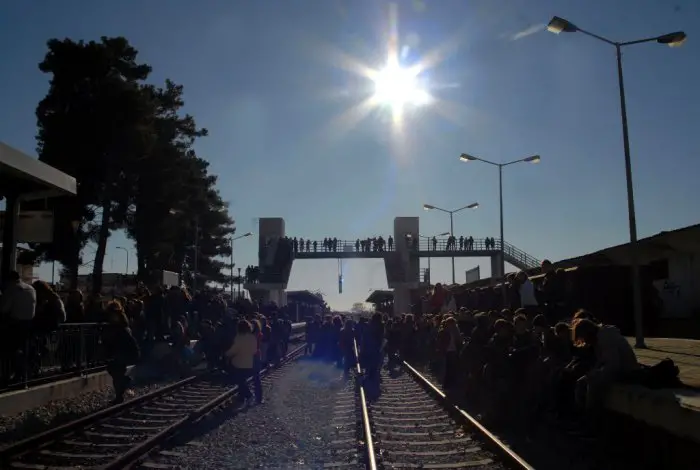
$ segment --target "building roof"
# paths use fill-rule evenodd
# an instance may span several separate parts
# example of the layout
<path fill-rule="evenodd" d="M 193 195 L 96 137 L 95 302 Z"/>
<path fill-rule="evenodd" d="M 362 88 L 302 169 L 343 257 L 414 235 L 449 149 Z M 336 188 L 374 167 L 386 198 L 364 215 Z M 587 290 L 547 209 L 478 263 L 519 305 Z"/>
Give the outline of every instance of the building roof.
<path fill-rule="evenodd" d="M 669 231 L 663 231 L 651 236 L 638 240 L 639 248 L 639 257 L 641 264 L 666 257 L 669 251 L 679 251 L 696 252 L 700 251 L 700 224 L 696 224 Z M 580 267 L 614 265 L 623 265 L 629 263 L 631 243 L 625 243 L 599 250 L 583 255 L 555 262 L 555 267 L 572 271 Z M 459 286 L 447 286 L 454 292 L 479 288 L 494 287 L 491 278 L 485 278 Z M 540 268 L 534 268 L 526 272 L 532 279 L 542 275 Z"/>
<path fill-rule="evenodd" d="M 393 301 L 394 297 L 394 294 L 392 290 L 375 290 L 368 297 L 365 302 L 370 303 L 377 304 L 385 302 Z"/>
<path fill-rule="evenodd" d="M 287 298 L 287 302 L 296 302 L 305 303 L 311 305 L 323 305 L 324 299 L 320 296 L 307 290 L 303 290 L 299 291 L 290 291 L 286 293 Z"/>
<path fill-rule="evenodd" d="M 19 192 L 24 200 L 35 198 L 45 198 L 59 196 L 75 195 L 77 191 L 77 184 L 75 178 L 52 167 L 1 142 L 0 143 L 0 190 L 5 191 L 11 190 Z"/>
<path fill-rule="evenodd" d="M 638 240 L 639 256 L 641 262 L 662 258 L 670 251 L 682 251 L 695 252 L 700 251 L 700 223 L 670 231 L 663 231 L 651 236 Z M 554 264 L 558 267 L 589 266 L 612 264 L 625 264 L 630 256 L 630 242 L 606 248 L 581 256 L 560 261 Z"/>

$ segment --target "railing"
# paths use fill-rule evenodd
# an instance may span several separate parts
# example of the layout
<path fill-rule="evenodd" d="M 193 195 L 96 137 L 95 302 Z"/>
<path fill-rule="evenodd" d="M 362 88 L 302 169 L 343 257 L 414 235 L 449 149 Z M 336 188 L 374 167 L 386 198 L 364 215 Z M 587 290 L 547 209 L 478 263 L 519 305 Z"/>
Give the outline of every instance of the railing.
<path fill-rule="evenodd" d="M 529 269 L 537 267 L 541 265 L 541 261 L 533 257 L 521 250 L 506 242 L 504 244 L 504 254 L 507 261 L 521 269 Z"/>
<path fill-rule="evenodd" d="M 307 248 L 307 240 L 304 240 L 304 245 L 298 244 L 295 253 L 328 253 L 351 252 L 365 253 L 395 251 L 395 244 L 393 243 L 389 247 L 388 239 L 384 239 L 383 247 L 373 243 L 367 243 L 367 240 L 337 240 L 337 242 L 329 245 L 324 245 L 323 240 L 310 240 Z"/>
<path fill-rule="evenodd" d="M 58 330 L 48 333 L 32 333 L 21 347 L 10 349 L 11 340 L 5 340 L 4 350 L 0 359 L 0 390 L 22 388 L 63 376 L 67 377 L 79 375 L 88 370 L 103 366 L 106 360 L 102 346 L 102 332 L 105 324 L 95 323 L 67 323 L 59 326 Z M 4 331 L 11 335 L 11 331 L 4 327 Z"/>
<path fill-rule="evenodd" d="M 374 253 L 393 252 L 396 248 L 396 241 L 392 239 L 392 244 L 387 237 L 383 243 L 374 243 L 374 239 L 368 240 L 337 240 L 333 243 L 324 243 L 324 240 L 315 240 L 297 239 L 296 246 L 291 239 L 289 245 L 277 244 L 277 250 L 290 249 L 294 254 L 313 253 L 320 253 L 327 254 L 348 252 L 359 253 Z M 500 251 L 500 240 L 495 238 L 463 238 L 457 237 L 451 244 L 448 237 L 423 238 L 417 239 L 412 239 L 409 245 L 409 250 L 424 252 L 453 252 L 458 253 L 481 252 L 493 252 Z M 540 261 L 505 241 L 504 246 L 504 255 L 507 261 L 521 269 L 530 269 L 540 265 Z"/>
<path fill-rule="evenodd" d="M 482 239 L 462 239 L 460 244 L 460 239 L 458 236 L 452 245 L 449 244 L 449 238 L 437 238 L 436 236 L 435 240 L 422 238 L 419 243 L 419 251 L 433 251 L 438 252 L 455 251 L 459 252 L 480 251 L 494 251 L 499 249 L 499 240 L 494 240 L 494 244 L 492 245 L 488 243 L 486 238 Z"/>
<path fill-rule="evenodd" d="M 371 253 L 390 252 L 396 250 L 396 244 L 394 239 L 390 245 L 387 238 L 382 246 L 372 243 L 368 243 L 364 240 L 365 244 L 363 246 L 363 240 L 337 240 L 335 244 L 324 245 L 323 240 L 308 240 L 308 248 L 306 239 L 302 245 L 298 242 L 294 253 L 337 253 L 344 252 Z M 435 238 L 435 242 L 433 245 L 433 240 L 421 238 L 418 246 L 420 251 L 474 251 L 497 250 L 499 245 L 499 241 L 494 239 L 494 245 L 490 246 L 485 239 L 473 239 L 471 245 L 467 239 L 463 239 L 461 244 L 458 236 L 453 246 L 448 246 L 448 237 Z"/>

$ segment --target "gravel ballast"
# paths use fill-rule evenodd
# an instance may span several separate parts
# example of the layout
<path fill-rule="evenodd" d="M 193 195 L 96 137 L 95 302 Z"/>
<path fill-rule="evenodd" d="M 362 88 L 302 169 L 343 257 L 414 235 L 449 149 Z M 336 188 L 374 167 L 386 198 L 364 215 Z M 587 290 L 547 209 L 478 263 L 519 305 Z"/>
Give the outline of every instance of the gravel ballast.
<path fill-rule="evenodd" d="M 342 371 L 331 365 L 303 359 L 285 366 L 263 379 L 264 404 L 248 406 L 231 405 L 224 410 L 211 415 L 178 439 L 178 443 L 168 448 L 168 452 L 154 455 L 149 461 L 185 469 L 283 469 L 310 469 L 323 468 L 324 463 L 337 461 L 338 457 L 332 448 L 332 443 L 338 440 L 338 404 L 354 403 L 354 388 L 352 380 L 344 381 Z M 353 440 L 356 434 L 352 433 L 348 436 Z"/>
<path fill-rule="evenodd" d="M 84 393 L 68 399 L 52 401 L 45 405 L 10 416 L 0 416 L 0 449 L 12 443 L 35 435 L 84 416 L 109 406 L 114 398 L 114 393 L 111 385 L 99 390 Z M 137 384 L 132 387 L 135 396 L 143 395 L 180 380 L 180 378 L 175 378 L 171 380 L 162 380 L 156 383 L 146 384 Z"/>

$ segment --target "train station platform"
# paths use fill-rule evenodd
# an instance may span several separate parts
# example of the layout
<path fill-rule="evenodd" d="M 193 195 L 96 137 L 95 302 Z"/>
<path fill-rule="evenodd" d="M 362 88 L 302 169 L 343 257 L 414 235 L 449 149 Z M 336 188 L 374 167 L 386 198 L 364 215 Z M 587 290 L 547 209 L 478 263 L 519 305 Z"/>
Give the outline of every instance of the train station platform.
<path fill-rule="evenodd" d="M 646 365 L 654 365 L 666 358 L 672 359 L 680 371 L 679 376 L 683 384 L 682 388 L 656 390 L 634 385 L 615 385 L 607 397 L 607 407 L 611 410 L 683 438 L 692 440 L 700 443 L 700 340 L 661 338 L 646 338 L 647 349 L 635 349 L 639 363 Z M 634 345 L 634 338 L 629 338 L 630 343 Z"/>

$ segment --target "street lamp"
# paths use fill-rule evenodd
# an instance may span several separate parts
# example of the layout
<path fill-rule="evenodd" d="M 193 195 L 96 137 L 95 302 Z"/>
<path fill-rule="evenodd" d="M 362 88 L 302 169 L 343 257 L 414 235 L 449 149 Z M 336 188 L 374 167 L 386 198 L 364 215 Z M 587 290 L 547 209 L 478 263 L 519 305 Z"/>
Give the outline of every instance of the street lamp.
<path fill-rule="evenodd" d="M 233 242 L 239 239 L 252 236 L 252 232 L 248 232 L 236 237 L 232 237 L 230 240 L 231 250 L 230 263 L 231 281 L 230 290 L 231 300 L 233 301 L 234 290 L 233 273 L 234 265 Z M 240 273 L 240 268 L 239 271 Z"/>
<path fill-rule="evenodd" d="M 504 163 L 497 163 L 478 157 L 464 153 L 460 154 L 460 161 L 466 162 L 479 161 L 498 167 L 499 173 L 499 202 L 500 224 L 500 245 L 501 277 L 505 276 L 504 240 L 504 228 L 503 205 L 502 171 L 504 167 L 518 163 L 539 163 L 541 159 L 540 155 L 535 155 L 519 159 Z M 505 281 L 502 281 L 502 288 L 504 301 L 506 300 L 507 296 Z"/>
<path fill-rule="evenodd" d="M 685 41 L 687 36 L 683 31 L 679 31 L 657 36 L 622 42 L 613 41 L 601 36 L 581 29 L 567 20 L 555 16 L 549 23 L 547 29 L 556 34 L 563 32 L 579 32 L 615 47 L 617 62 L 618 82 L 621 112 L 626 181 L 631 260 L 633 293 L 633 302 L 636 340 L 635 347 L 640 348 L 645 348 L 643 328 L 642 300 L 641 283 L 638 256 L 636 220 L 629 140 L 627 116 L 622 63 L 622 47 L 650 42 L 655 42 L 673 47 L 681 46 Z"/>
<path fill-rule="evenodd" d="M 450 232 L 444 232 L 433 236 L 424 235 L 420 235 L 419 233 L 419 237 L 428 240 L 428 241 L 436 237 L 441 237 L 445 236 L 450 235 Z M 427 251 L 429 252 L 428 261 L 428 273 L 431 274 L 431 262 L 430 249 Z"/>
<path fill-rule="evenodd" d="M 432 205 L 426 204 L 423 205 L 423 209 L 427 211 L 432 210 L 437 210 L 449 214 L 450 218 L 450 236 L 454 236 L 453 221 L 453 216 L 454 214 L 466 209 L 475 209 L 479 207 L 479 202 L 473 203 L 455 210 L 448 210 L 437 207 Z M 455 277 L 455 260 L 454 255 L 451 259 L 452 269 L 452 284 L 456 284 Z"/>
<path fill-rule="evenodd" d="M 127 248 L 118 246 L 116 249 L 121 250 L 122 250 L 125 252 L 126 260 L 125 275 L 128 276 L 129 272 L 129 252 Z"/>

